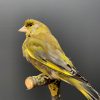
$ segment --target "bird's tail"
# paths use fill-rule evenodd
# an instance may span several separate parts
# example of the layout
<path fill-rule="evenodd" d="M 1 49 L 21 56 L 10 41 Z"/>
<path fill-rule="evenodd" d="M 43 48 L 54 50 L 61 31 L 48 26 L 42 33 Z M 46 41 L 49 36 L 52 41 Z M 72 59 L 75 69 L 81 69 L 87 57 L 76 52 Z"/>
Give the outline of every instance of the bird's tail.
<path fill-rule="evenodd" d="M 78 74 L 74 75 L 76 76 L 70 77 L 63 75 L 60 74 L 59 77 L 60 79 L 72 85 L 78 89 L 87 99 L 88 100 L 100 100 L 100 96 L 98 92 L 91 86 L 85 78 Z"/>

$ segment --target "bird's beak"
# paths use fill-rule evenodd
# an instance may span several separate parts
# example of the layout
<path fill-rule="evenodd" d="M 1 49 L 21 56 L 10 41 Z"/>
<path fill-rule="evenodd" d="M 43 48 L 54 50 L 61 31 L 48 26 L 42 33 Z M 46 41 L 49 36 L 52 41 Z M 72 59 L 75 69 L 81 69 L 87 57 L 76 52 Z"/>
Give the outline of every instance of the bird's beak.
<path fill-rule="evenodd" d="M 26 27 L 24 26 L 17 31 L 21 32 L 25 32 L 26 33 L 28 31 Z"/>

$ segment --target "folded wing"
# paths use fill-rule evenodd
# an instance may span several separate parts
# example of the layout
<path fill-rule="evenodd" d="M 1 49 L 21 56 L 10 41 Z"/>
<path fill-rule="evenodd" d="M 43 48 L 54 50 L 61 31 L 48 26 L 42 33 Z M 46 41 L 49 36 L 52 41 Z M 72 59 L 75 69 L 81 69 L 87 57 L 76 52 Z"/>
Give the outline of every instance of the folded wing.
<path fill-rule="evenodd" d="M 36 39 L 37 40 L 30 40 L 32 41 L 28 43 L 27 50 L 30 56 L 34 59 L 35 59 L 40 62 L 44 64 L 50 68 L 56 71 L 58 71 L 65 74 L 72 76 L 75 76 L 73 75 L 77 74 L 77 70 L 76 69 L 68 57 L 66 57 L 64 53 L 61 51 L 57 49 L 52 48 L 52 46 L 47 43 Z"/>

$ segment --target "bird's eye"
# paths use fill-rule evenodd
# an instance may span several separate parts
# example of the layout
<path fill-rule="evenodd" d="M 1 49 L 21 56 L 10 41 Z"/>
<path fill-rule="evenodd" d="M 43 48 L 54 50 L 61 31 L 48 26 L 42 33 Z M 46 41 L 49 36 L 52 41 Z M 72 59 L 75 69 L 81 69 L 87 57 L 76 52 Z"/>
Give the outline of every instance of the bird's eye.
<path fill-rule="evenodd" d="M 30 27 L 34 24 L 32 23 L 28 23 L 27 22 L 26 27 Z"/>
<path fill-rule="evenodd" d="M 31 23 L 27 26 L 32 26 L 34 24 Z"/>

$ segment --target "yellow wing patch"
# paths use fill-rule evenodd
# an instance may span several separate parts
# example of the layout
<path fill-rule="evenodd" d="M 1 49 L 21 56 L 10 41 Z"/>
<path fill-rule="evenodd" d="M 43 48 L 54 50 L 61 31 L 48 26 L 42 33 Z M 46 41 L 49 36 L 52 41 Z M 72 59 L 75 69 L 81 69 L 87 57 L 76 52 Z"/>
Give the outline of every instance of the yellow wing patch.
<path fill-rule="evenodd" d="M 31 53 L 27 48 L 27 51 L 30 57 L 36 60 L 49 67 L 49 68 L 59 72 L 65 74 L 65 75 L 74 76 L 72 74 L 65 70 L 60 68 L 54 64 L 48 61 L 45 62 L 41 60 L 41 61 L 35 57 L 33 56 L 35 55 L 31 54 Z"/>
<path fill-rule="evenodd" d="M 65 56 L 65 54 L 60 54 L 61 58 L 65 61 L 66 61 L 66 63 L 70 65 L 72 68 L 73 65 L 71 61 L 68 57 Z"/>

